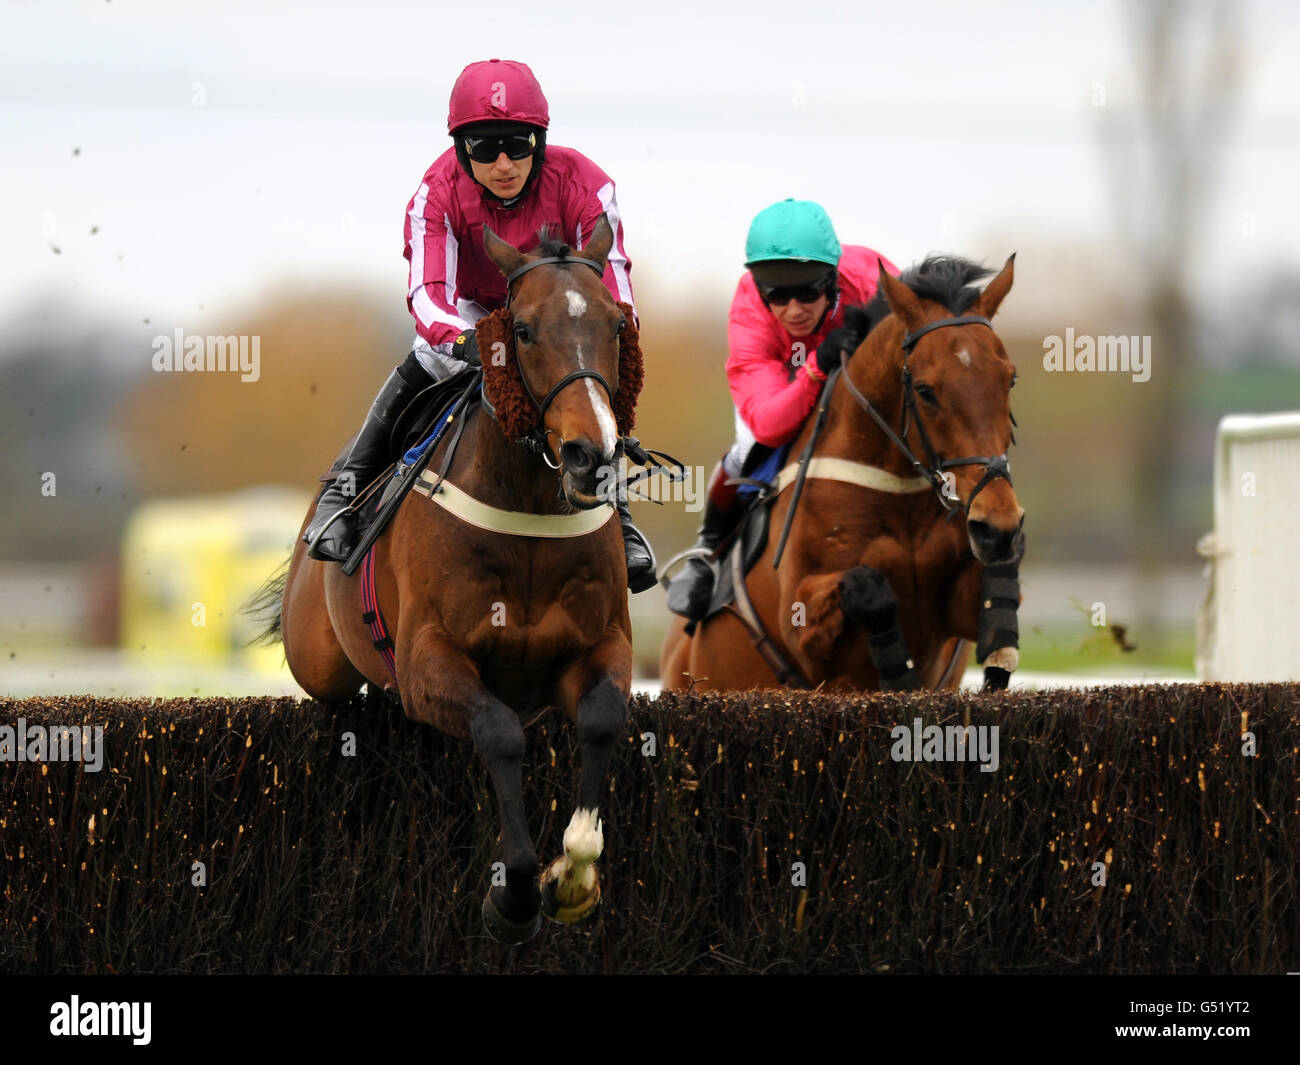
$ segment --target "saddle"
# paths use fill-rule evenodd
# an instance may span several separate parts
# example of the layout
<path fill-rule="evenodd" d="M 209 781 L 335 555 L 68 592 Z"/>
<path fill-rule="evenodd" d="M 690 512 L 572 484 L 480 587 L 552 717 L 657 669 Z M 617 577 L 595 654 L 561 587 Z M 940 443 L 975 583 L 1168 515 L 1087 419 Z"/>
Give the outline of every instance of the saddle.
<path fill-rule="evenodd" d="M 355 528 L 358 539 L 364 537 L 398 482 L 394 475 L 399 460 L 408 467 L 418 459 L 439 422 L 461 396 L 477 369 L 468 367 L 448 378 L 431 384 L 417 394 L 396 418 L 389 442 L 388 463 L 382 472 L 359 492 Z M 351 444 L 345 446 L 321 480 L 321 495 L 342 469 Z M 381 491 L 376 487 L 382 483 L 386 486 Z"/>

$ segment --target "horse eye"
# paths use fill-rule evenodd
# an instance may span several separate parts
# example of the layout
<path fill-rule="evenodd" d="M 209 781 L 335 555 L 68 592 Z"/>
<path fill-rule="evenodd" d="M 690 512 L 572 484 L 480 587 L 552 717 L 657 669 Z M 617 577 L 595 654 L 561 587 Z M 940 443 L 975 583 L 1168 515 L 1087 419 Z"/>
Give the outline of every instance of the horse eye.
<path fill-rule="evenodd" d="M 625 332 L 627 324 L 626 319 L 621 317 L 618 322 L 616 333 L 621 334 Z"/>
<path fill-rule="evenodd" d="M 938 406 L 936 394 L 929 385 L 919 384 L 916 388 L 917 394 L 925 401 L 933 405 Z"/>
<path fill-rule="evenodd" d="M 519 341 L 526 343 L 530 341 L 529 331 L 526 325 L 517 322 L 514 327 L 514 334 Z"/>
<path fill-rule="evenodd" d="M 1010 383 L 1009 388 L 1014 388 L 1017 380 L 1017 373 L 1013 372 L 1013 375 Z"/>

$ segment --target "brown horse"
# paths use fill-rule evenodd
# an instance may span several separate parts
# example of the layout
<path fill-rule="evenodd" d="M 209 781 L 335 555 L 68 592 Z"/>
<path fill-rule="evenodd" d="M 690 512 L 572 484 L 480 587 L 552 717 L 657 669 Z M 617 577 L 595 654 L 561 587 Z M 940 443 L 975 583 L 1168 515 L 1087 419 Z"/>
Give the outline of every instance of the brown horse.
<path fill-rule="evenodd" d="M 960 258 L 931 258 L 896 280 L 881 269 L 879 294 L 864 314 L 866 337 L 823 389 L 824 420 L 818 437 L 811 417 L 789 452 L 793 459 L 815 444 L 779 568 L 772 563 L 798 484 L 793 462 L 778 481 L 767 546 L 742 584 L 771 643 L 766 646 L 744 621 L 745 608 L 732 605 L 693 627 L 676 618 L 661 649 L 661 676 L 667 688 L 741 689 L 772 686 L 784 660 L 787 683 L 855 690 L 959 684 L 958 660 L 976 640 L 991 688 L 1002 686 L 1017 662 L 1015 623 L 1024 510 L 1017 504 L 1005 458 L 1013 428 L 1008 396 L 1016 373 L 989 321 L 1012 286 L 1014 256 L 982 292 L 968 284 L 992 272 Z M 965 510 L 966 522 L 946 520 Z"/>
<path fill-rule="evenodd" d="M 485 228 L 486 252 L 508 278 L 507 306 L 477 323 L 485 407 L 469 407 L 459 447 L 441 438 L 427 469 L 439 469 L 449 445 L 454 453 L 442 483 L 426 472 L 375 544 L 367 596 L 366 571 L 345 577 L 340 566 L 311 559 L 300 539 L 284 579 L 279 629 L 290 670 L 307 693 L 321 700 L 346 700 L 365 683 L 399 694 L 406 716 L 472 741 L 492 779 L 501 821 L 501 837 L 482 916 L 489 932 L 506 943 L 521 943 L 539 930 L 541 909 L 556 920 L 572 923 L 592 909 L 601 896 L 594 862 L 604 846 L 598 810 L 613 745 L 624 733 L 632 663 L 623 535 L 604 483 L 618 460 L 621 436 L 630 431 L 643 371 L 631 307 L 615 303 L 600 281 L 614 236 L 602 218 L 579 257 L 543 232 L 538 254 L 523 254 Z M 523 729 L 553 705 L 576 722 L 582 761 L 577 807 L 564 836 L 564 853 L 540 879 L 522 798 Z M 375 640 L 374 617 L 393 643 Z"/>

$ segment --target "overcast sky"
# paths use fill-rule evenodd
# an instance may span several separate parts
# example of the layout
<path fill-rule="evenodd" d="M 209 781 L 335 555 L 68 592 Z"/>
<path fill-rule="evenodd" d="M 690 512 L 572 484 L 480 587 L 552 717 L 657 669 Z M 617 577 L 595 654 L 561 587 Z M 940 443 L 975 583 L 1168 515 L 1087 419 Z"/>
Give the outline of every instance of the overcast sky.
<path fill-rule="evenodd" d="M 135 322 L 219 321 L 277 282 L 347 278 L 404 300 L 403 211 L 424 170 L 449 144 L 445 126 L 449 89 L 465 63 L 497 55 L 530 63 L 550 100 L 553 142 L 579 148 L 616 178 L 633 265 L 668 295 L 725 301 L 741 269 L 745 230 L 757 210 L 786 195 L 821 200 L 844 242 L 869 244 L 903 264 L 937 248 L 992 259 L 1050 244 L 1103 246 L 1113 237 L 1111 200 L 1097 139 L 1099 87 L 1108 109 L 1131 102 L 1133 66 L 1121 4 L 1094 0 L 809 4 L 755 0 L 731 4 L 632 4 L 507 0 L 491 3 L 299 2 L 7 2 L 0 3 L 0 316 L 52 292 L 70 308 Z M 1240 115 L 1198 259 L 1197 280 L 1206 288 L 1226 271 L 1251 273 L 1299 266 L 1300 14 L 1281 1 L 1240 5 L 1249 53 Z"/>

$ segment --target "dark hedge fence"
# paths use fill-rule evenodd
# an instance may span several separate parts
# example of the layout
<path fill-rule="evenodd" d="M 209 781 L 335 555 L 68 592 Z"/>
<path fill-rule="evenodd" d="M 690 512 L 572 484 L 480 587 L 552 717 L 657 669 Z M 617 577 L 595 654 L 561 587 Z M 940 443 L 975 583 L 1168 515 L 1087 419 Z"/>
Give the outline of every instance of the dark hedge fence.
<path fill-rule="evenodd" d="M 605 808 L 604 900 L 594 917 L 571 929 L 548 923 L 528 945 L 508 949 L 487 938 L 479 918 L 497 826 L 489 785 L 469 745 L 408 722 L 390 702 L 326 705 L 284 700 L 176 700 L 135 703 L 89 697 L 0 701 L 0 723 L 105 725 L 106 766 L 95 774 L 74 763 L 0 763 L 0 972 L 774 972 L 1257 973 L 1300 969 L 1300 686 L 1121 687 L 989 696 L 933 693 L 842 699 L 806 694 L 637 698 Z M 543 862 L 559 854 L 576 784 L 576 747 L 571 726 L 552 716 L 531 729 L 525 793 Z M 985 773 L 973 762 L 893 761 L 891 727 L 921 723 L 998 725 L 1000 767 Z M 1257 756 L 1243 756 L 1243 727 L 1253 734 Z M 205 863 L 206 885 L 195 885 L 195 861 Z M 342 753 L 347 732 L 355 735 L 356 755 Z"/>

